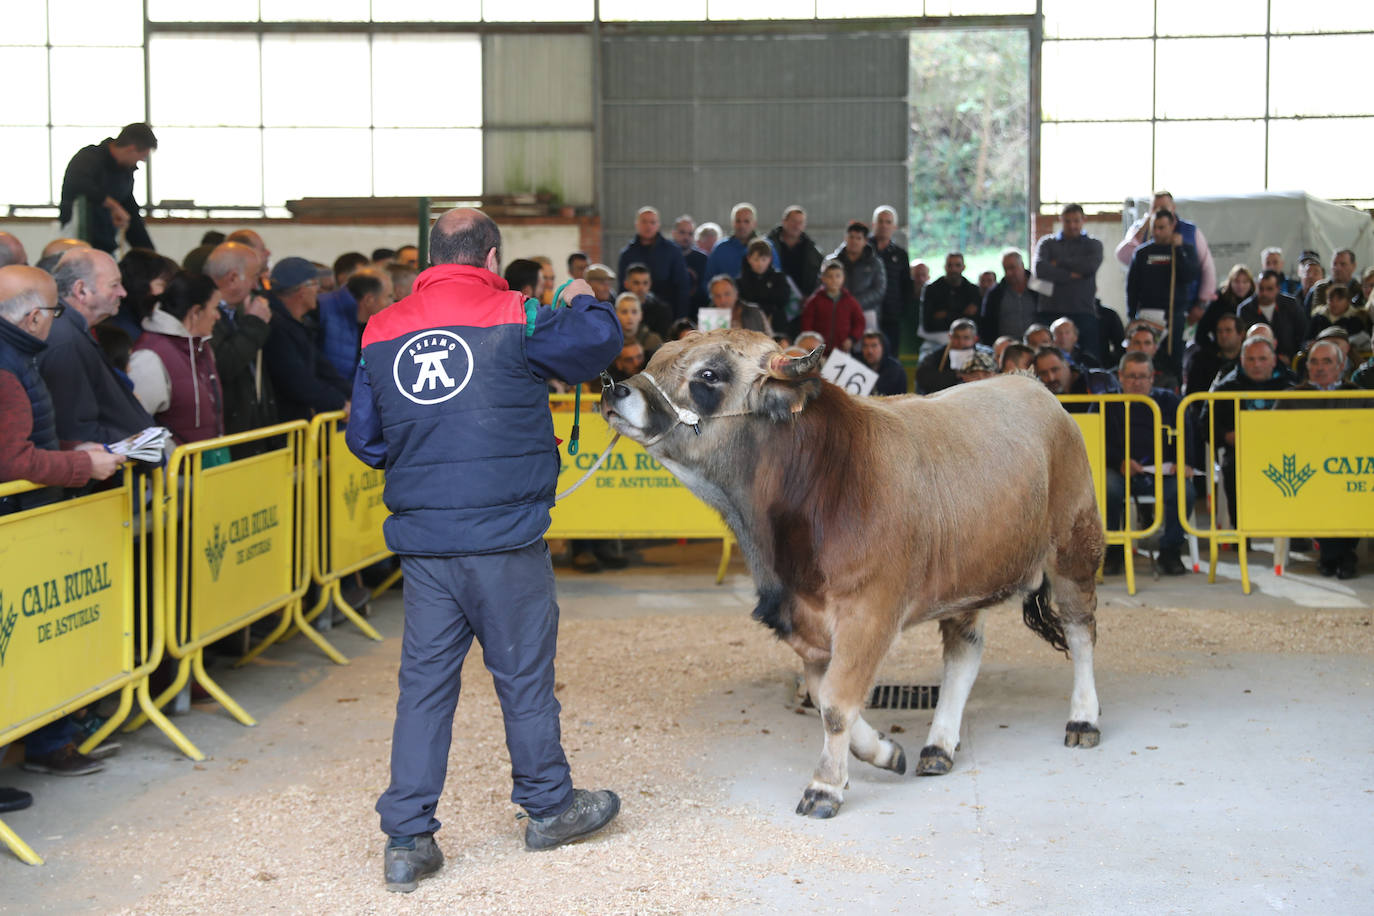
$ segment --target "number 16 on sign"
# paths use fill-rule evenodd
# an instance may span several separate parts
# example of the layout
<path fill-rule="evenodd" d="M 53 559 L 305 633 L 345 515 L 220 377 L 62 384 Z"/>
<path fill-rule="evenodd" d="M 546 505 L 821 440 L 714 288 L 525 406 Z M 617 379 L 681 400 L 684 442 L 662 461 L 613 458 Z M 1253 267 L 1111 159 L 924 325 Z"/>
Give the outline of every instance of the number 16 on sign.
<path fill-rule="evenodd" d="M 855 396 L 865 396 L 870 394 L 878 379 L 878 374 L 859 361 L 838 349 L 833 350 L 822 368 L 822 375 Z"/>

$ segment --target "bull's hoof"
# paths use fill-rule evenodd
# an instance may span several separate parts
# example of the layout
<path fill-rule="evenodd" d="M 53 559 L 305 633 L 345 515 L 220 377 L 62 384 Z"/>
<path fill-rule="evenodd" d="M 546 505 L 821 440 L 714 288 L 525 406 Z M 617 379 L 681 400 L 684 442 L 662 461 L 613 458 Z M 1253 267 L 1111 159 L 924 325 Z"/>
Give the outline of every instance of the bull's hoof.
<path fill-rule="evenodd" d="M 805 792 L 796 809 L 797 814 L 819 819 L 827 819 L 835 816 L 841 807 L 842 799 L 836 794 L 828 790 L 809 787 Z"/>
<path fill-rule="evenodd" d="M 1071 721 L 1067 723 L 1064 743 L 1066 747 L 1077 747 L 1088 748 L 1097 746 L 1100 741 L 1100 731 L 1098 727 L 1088 722 L 1076 721 Z"/>
<path fill-rule="evenodd" d="M 893 747 L 893 753 L 888 765 L 884 768 L 899 775 L 905 775 L 907 768 L 907 761 L 905 753 L 901 745 L 895 742 L 891 742 Z"/>
<path fill-rule="evenodd" d="M 916 770 L 916 776 L 933 776 L 944 775 L 952 769 L 953 761 L 951 755 L 943 749 L 936 745 L 928 745 L 922 749 Z"/>

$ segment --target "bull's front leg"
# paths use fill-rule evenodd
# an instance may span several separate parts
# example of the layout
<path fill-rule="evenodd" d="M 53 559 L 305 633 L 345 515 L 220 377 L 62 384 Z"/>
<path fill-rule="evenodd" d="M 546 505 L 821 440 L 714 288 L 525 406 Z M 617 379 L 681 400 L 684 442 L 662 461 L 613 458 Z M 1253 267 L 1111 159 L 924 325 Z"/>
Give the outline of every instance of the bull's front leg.
<path fill-rule="evenodd" d="M 867 634 L 861 639 L 858 634 L 839 632 L 832 640 L 832 652 L 829 661 L 807 661 L 805 666 L 808 688 L 819 711 L 824 733 L 824 741 L 821 758 L 796 810 L 798 814 L 819 818 L 833 817 L 840 809 L 848 782 L 848 752 L 852 750 L 858 758 L 901 773 L 905 768 L 905 755 L 900 746 L 879 734 L 860 718 L 859 713 L 870 689 L 877 667 L 891 640 L 890 634 Z"/>
<path fill-rule="evenodd" d="M 917 776 L 942 775 L 950 771 L 957 748 L 964 708 L 980 667 L 983 648 L 983 612 L 973 612 L 960 617 L 941 620 L 944 668 L 940 695 L 926 744 L 922 749 L 916 769 Z"/>

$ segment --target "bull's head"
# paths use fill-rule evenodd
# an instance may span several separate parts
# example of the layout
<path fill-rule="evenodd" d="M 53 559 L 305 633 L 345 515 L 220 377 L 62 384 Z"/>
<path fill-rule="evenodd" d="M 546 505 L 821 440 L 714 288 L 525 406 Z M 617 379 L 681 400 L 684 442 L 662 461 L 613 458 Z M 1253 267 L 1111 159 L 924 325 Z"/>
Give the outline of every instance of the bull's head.
<path fill-rule="evenodd" d="M 817 374 L 824 354 L 821 348 L 800 356 L 785 355 L 773 340 L 761 333 L 742 330 L 722 330 L 695 334 L 661 346 L 643 372 L 602 392 L 601 411 L 608 423 L 617 431 L 648 447 L 701 435 L 700 446 L 709 448 L 729 432 L 713 432 L 722 423 L 732 423 L 725 418 L 757 416 L 776 423 L 788 420 L 820 392 L 823 383 Z M 680 442 L 684 448 L 699 444 Z"/>

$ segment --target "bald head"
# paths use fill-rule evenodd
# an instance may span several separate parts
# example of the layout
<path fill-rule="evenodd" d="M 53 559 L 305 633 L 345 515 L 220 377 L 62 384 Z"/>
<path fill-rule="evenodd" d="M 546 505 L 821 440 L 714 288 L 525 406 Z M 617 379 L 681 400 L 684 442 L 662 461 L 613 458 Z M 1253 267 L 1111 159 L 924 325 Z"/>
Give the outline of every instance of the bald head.
<path fill-rule="evenodd" d="M 453 264 L 483 267 L 492 272 L 500 272 L 500 231 L 494 222 L 480 210 L 467 208 L 456 208 L 440 216 L 431 230 L 430 243 L 430 264 Z"/>
<path fill-rule="evenodd" d="M 27 254 L 20 240 L 9 232 L 0 232 L 0 267 L 12 265 L 27 265 Z"/>
<path fill-rule="evenodd" d="M 252 248 L 259 258 L 259 266 L 265 268 L 271 253 L 258 233 L 250 229 L 240 229 L 229 234 L 225 241 L 239 243 Z"/>
<path fill-rule="evenodd" d="M 88 248 L 91 246 L 86 242 L 78 239 L 68 238 L 60 238 L 52 241 L 47 244 L 42 251 L 41 258 L 47 258 L 53 255 L 60 254 L 72 248 Z"/>
<path fill-rule="evenodd" d="M 0 318 L 41 339 L 46 339 L 52 323 L 52 310 L 57 304 L 57 287 L 52 277 L 44 271 L 25 265 L 9 265 L 0 268 Z"/>
<path fill-rule="evenodd" d="M 216 285 L 224 302 L 230 306 L 238 306 L 250 295 L 257 280 L 261 267 L 257 254 L 254 249 L 240 242 L 227 241 L 215 247 L 205 261 L 203 271 Z"/>

